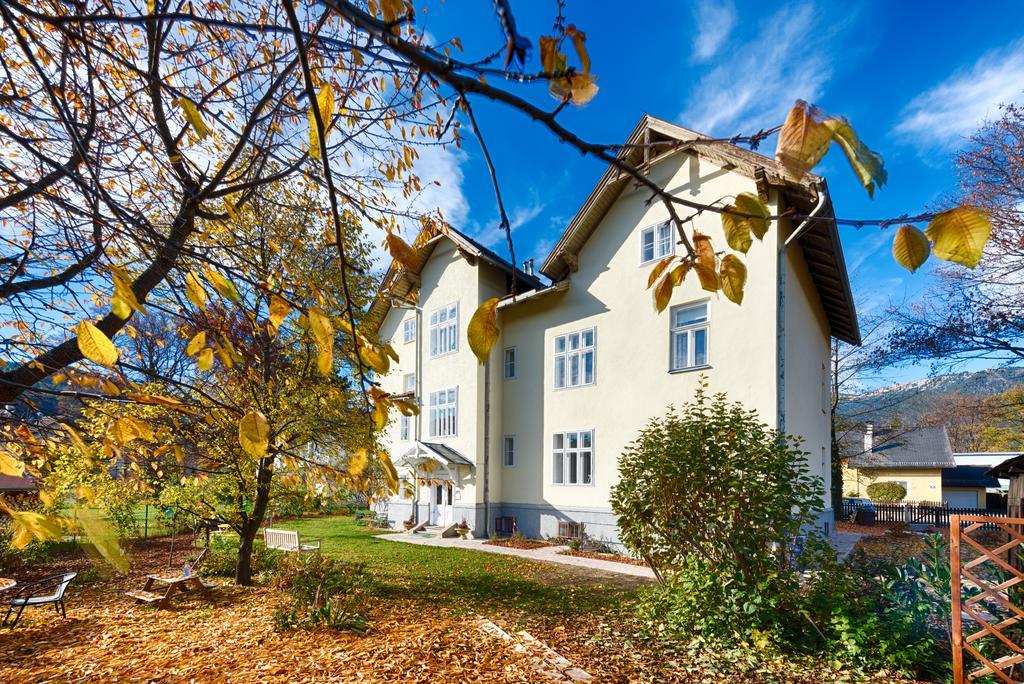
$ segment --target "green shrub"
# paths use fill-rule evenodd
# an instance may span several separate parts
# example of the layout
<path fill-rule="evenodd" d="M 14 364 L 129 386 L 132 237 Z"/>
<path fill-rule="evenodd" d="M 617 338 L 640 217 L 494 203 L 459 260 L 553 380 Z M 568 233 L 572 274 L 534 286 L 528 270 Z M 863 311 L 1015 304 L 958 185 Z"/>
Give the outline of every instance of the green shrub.
<path fill-rule="evenodd" d="M 662 582 L 643 593 L 638 605 L 639 617 L 648 630 L 660 636 L 716 649 L 744 643 L 746 648 L 790 655 L 828 654 L 840 662 L 867 668 L 941 677 L 948 669 L 949 556 L 941 540 L 931 540 L 927 557 L 902 566 L 875 564 L 868 572 L 837 562 L 828 542 L 810 528 L 824 496 L 820 482 L 809 475 L 797 441 L 760 423 L 754 414 L 718 395 L 710 399 L 701 389 L 692 402 L 647 425 L 620 458 L 620 481 L 613 490 L 612 502 L 626 548 L 649 561 Z"/>
<path fill-rule="evenodd" d="M 898 502 L 903 500 L 907 495 L 907 489 L 902 485 L 895 482 L 876 482 L 867 486 L 866 491 L 869 498 L 874 501 L 885 502 Z"/>
<path fill-rule="evenodd" d="M 201 573 L 213 576 L 234 577 L 236 568 L 239 543 L 238 537 L 233 534 L 220 534 L 211 536 L 210 548 L 203 561 Z M 252 556 L 252 571 L 254 576 L 273 572 L 279 564 L 284 554 L 280 551 L 266 548 L 262 543 L 258 542 L 254 545 Z"/>
<path fill-rule="evenodd" d="M 277 629 L 285 629 L 323 625 L 328 627 L 362 633 L 368 628 L 366 616 L 368 576 L 361 565 L 345 562 L 316 552 L 302 555 L 291 555 L 280 564 L 274 577 L 274 586 L 291 596 L 290 605 L 275 610 L 274 621 Z"/>
<path fill-rule="evenodd" d="M 664 578 L 689 566 L 691 556 L 707 561 L 738 580 L 751 583 L 787 564 L 793 540 L 813 526 L 823 503 L 824 489 L 820 479 L 808 474 L 805 457 L 796 438 L 782 435 L 758 420 L 756 413 L 726 401 L 725 395 L 708 396 L 702 386 L 693 401 L 659 419 L 652 419 L 619 458 L 620 479 L 612 491 L 612 508 L 617 516 L 621 539 L 628 549 L 648 562 Z"/>

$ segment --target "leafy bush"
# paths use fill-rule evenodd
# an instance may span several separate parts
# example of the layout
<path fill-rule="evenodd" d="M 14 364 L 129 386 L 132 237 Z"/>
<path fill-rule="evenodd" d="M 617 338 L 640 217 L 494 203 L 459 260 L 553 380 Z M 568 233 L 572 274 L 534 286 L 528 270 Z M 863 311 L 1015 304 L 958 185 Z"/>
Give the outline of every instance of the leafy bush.
<path fill-rule="evenodd" d="M 627 548 L 647 561 L 664 578 L 691 566 L 690 557 L 698 557 L 738 580 L 752 584 L 785 564 L 792 541 L 814 522 L 823 502 L 824 490 L 820 479 L 810 476 L 797 439 L 779 434 L 758 420 L 755 413 L 725 399 L 724 395 L 708 396 L 702 386 L 693 401 L 659 419 L 652 419 L 619 459 L 620 482 L 612 489 L 612 508 L 617 516 L 621 537 Z"/>
<path fill-rule="evenodd" d="M 885 502 L 898 502 L 903 500 L 907 495 L 907 489 L 902 485 L 895 482 L 876 482 L 867 486 L 866 491 L 869 498 L 874 501 Z"/>
<path fill-rule="evenodd" d="M 838 562 L 826 539 L 808 530 L 824 497 L 820 482 L 809 475 L 797 442 L 760 423 L 754 414 L 718 395 L 710 399 L 701 389 L 692 403 L 648 424 L 620 458 L 620 481 L 613 491 L 613 504 L 626 547 L 648 560 L 658 573 L 661 584 L 644 592 L 638 606 L 641 621 L 657 635 L 717 649 L 740 643 L 751 649 L 799 656 L 827 652 L 839 661 L 867 668 L 942 676 L 948 668 L 948 556 L 941 540 L 931 540 L 927 557 L 903 565 L 877 564 L 865 572 Z"/>
<path fill-rule="evenodd" d="M 291 555 L 280 564 L 274 578 L 274 586 L 288 593 L 292 599 L 290 605 L 275 610 L 274 621 L 278 629 L 285 629 L 323 625 L 328 627 L 362 633 L 369 627 L 366 617 L 368 576 L 361 565 L 345 562 L 317 552 L 303 555 Z"/>
<path fill-rule="evenodd" d="M 210 548 L 203 561 L 202 573 L 214 576 L 234 577 L 236 568 L 239 543 L 238 537 L 232 534 L 220 534 L 211 536 Z M 280 551 L 266 548 L 261 542 L 254 545 L 252 556 L 252 571 L 254 575 L 268 574 L 277 568 L 284 554 Z"/>

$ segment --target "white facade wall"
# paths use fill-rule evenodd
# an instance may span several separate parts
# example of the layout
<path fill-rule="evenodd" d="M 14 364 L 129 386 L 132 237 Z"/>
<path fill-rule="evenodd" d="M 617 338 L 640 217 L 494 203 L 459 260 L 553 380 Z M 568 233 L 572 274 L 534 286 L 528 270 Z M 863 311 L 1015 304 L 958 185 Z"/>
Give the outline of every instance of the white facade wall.
<path fill-rule="evenodd" d="M 670 372 L 670 312 L 656 313 L 646 283 L 652 264 L 640 265 L 640 232 L 669 218 L 663 204 L 647 202 L 650 193 L 626 188 L 578 254 L 578 270 L 569 276 L 569 288 L 499 308 L 501 335 L 490 356 L 489 516 L 482 518 L 484 457 L 484 373 L 466 344 L 466 326 L 479 301 L 503 292 L 505 275 L 489 264 L 470 265 L 446 239 L 435 251 L 420 277 L 424 345 L 430 310 L 454 301 L 459 301 L 459 353 L 433 360 L 423 353 L 423 402 L 433 389 L 459 385 L 459 435 L 443 441 L 477 463 L 476 471 L 458 480 L 462 502 L 478 504 L 477 522 L 492 532 L 497 515 L 514 515 L 525 535 L 556 535 L 558 520 L 584 522 L 591 537 L 618 540 L 610 507 L 610 491 L 618 479 L 617 458 L 649 419 L 663 415 L 668 405 L 688 402 L 701 382 L 756 411 L 762 420 L 776 427 L 784 417 L 786 431 L 804 436 L 811 472 L 828 481 L 829 434 L 827 401 L 822 392 L 822 368 L 827 369 L 830 339 L 826 320 L 798 246 L 787 249 L 784 276 L 779 273 L 778 249 L 784 238 L 775 227 L 743 257 L 749 269 L 744 304 L 737 306 L 720 295 L 703 291 L 694 273 L 673 294 L 670 307 L 706 300 L 710 318 L 708 367 L 698 370 Z M 753 179 L 681 153 L 652 168 L 652 178 L 671 192 L 705 203 L 745 191 L 757 193 Z M 588 328 L 596 330 L 596 381 L 590 386 L 554 389 L 554 337 Z M 594 430 L 594 477 L 591 485 L 553 484 L 552 434 L 570 430 Z M 391 338 L 402 359 L 383 383 L 384 390 L 401 391 L 402 376 L 414 366 L 413 345 L 401 344 L 401 320 L 413 313 L 392 308 L 381 329 L 381 338 Z M 710 235 L 719 250 L 726 246 L 719 216 L 709 212 L 694 219 L 694 228 Z M 503 349 L 516 348 L 517 370 L 515 379 L 502 379 Z M 511 468 L 502 465 L 502 436 L 515 434 L 516 462 Z M 387 430 L 394 457 L 410 445 L 398 441 L 397 421 Z M 779 332 L 787 361 L 784 367 L 784 394 L 780 395 Z M 428 407 L 423 405 L 423 441 L 435 441 L 425 435 Z M 768 201 L 773 213 L 780 209 L 774 190 Z M 396 500 L 391 506 L 408 514 L 409 506 Z M 786 297 L 781 318 L 777 307 L 782 291 Z"/>

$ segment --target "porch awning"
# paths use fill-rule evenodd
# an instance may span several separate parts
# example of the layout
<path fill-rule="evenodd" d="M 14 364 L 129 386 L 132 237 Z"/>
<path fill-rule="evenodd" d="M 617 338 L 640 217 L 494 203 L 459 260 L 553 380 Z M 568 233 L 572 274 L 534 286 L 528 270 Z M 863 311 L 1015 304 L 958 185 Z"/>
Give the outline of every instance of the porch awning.
<path fill-rule="evenodd" d="M 426 443 L 417 441 L 396 461 L 395 465 L 414 467 L 421 465 L 425 461 L 434 461 L 447 468 L 451 471 L 454 467 L 461 466 L 475 467 L 474 463 L 458 452 L 447 445 L 436 443 Z"/>

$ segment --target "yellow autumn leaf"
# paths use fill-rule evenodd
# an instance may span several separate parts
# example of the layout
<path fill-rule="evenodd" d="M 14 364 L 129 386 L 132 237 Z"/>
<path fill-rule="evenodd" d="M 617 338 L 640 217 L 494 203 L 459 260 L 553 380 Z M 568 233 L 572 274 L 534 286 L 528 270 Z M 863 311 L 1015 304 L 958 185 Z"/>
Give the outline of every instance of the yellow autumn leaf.
<path fill-rule="evenodd" d="M 822 113 L 815 107 L 802 100 L 797 100 L 787 117 L 779 134 L 776 153 L 776 158 L 788 172 L 799 178 L 816 165 L 826 153 L 832 138 L 832 130 L 824 125 Z"/>
<path fill-rule="evenodd" d="M 239 441 L 244 451 L 254 457 L 259 458 L 265 457 L 269 446 L 269 425 L 263 413 L 257 410 L 251 410 L 243 416 L 239 422 Z"/>
<path fill-rule="evenodd" d="M 201 139 L 205 139 L 210 134 L 210 130 L 200 113 L 194 102 L 185 96 L 177 98 L 176 102 L 181 108 L 186 119 Z"/>
<path fill-rule="evenodd" d="M 206 273 L 207 279 L 214 288 L 220 295 L 229 300 L 236 303 L 240 300 L 241 296 L 233 283 L 226 278 L 218 271 L 212 268 L 207 268 Z"/>
<path fill-rule="evenodd" d="M 139 393 L 127 393 L 126 396 L 136 402 L 142 404 L 166 407 L 186 413 L 194 412 L 181 401 L 172 397 L 151 394 Z"/>
<path fill-rule="evenodd" d="M 470 320 L 467 330 L 468 343 L 481 365 L 485 363 L 493 346 L 496 342 L 500 332 L 497 326 L 497 308 L 500 298 L 495 297 L 484 301 L 476 310 Z"/>
<path fill-rule="evenodd" d="M 290 311 L 290 307 L 287 301 L 275 294 L 271 296 L 269 304 L 269 321 L 274 330 L 277 331 Z"/>
<path fill-rule="evenodd" d="M 316 101 L 324 127 L 324 137 L 326 142 L 327 132 L 334 113 L 334 92 L 330 84 L 324 84 L 319 91 Z M 320 158 L 320 147 L 315 115 L 312 104 L 307 114 L 309 129 L 310 155 L 315 158 Z"/>
<path fill-rule="evenodd" d="M 683 283 L 686 275 L 690 268 L 690 263 L 684 261 L 672 270 L 670 275 L 673 280 L 675 286 L 677 287 Z"/>
<path fill-rule="evenodd" d="M 144 315 L 148 315 L 148 313 L 136 297 L 131 285 L 131 277 L 125 270 L 111 264 L 112 277 L 114 286 L 114 296 L 133 310 L 137 311 Z M 121 318 L 127 318 L 127 316 L 121 316 L 118 314 Z"/>
<path fill-rule="evenodd" d="M 0 475 L 4 475 L 16 477 L 22 477 L 24 473 L 24 465 L 22 461 L 5 450 L 0 449 Z"/>
<path fill-rule="evenodd" d="M 129 562 L 120 546 L 119 539 L 116 529 L 104 516 L 101 510 L 82 506 L 75 506 L 75 518 L 92 549 L 101 557 L 121 573 L 127 573 L 129 568 Z"/>
<path fill-rule="evenodd" d="M 378 452 L 378 457 L 383 467 L 389 490 L 393 493 L 397 492 L 399 487 L 399 478 L 397 470 L 393 464 L 389 454 L 382 450 Z"/>
<path fill-rule="evenodd" d="M 928 259 L 931 248 L 928 238 L 921 230 L 914 226 L 908 224 L 899 228 L 894 238 L 892 247 L 894 259 L 902 266 L 913 273 Z"/>
<path fill-rule="evenodd" d="M 206 331 L 200 331 L 192 338 L 186 348 L 186 353 L 190 356 L 197 354 L 206 344 Z"/>
<path fill-rule="evenodd" d="M 654 301 L 656 311 L 660 313 L 668 306 L 675 284 L 671 274 L 666 274 L 658 284 L 654 291 Z"/>
<path fill-rule="evenodd" d="M 330 317 L 317 307 L 308 307 L 307 318 L 311 332 L 318 350 L 317 365 L 321 374 L 326 375 L 330 373 L 333 365 L 334 329 Z"/>
<path fill-rule="evenodd" d="M 208 371 L 212 367 L 214 359 L 214 352 L 212 348 L 206 346 L 199 354 L 197 360 L 197 366 L 200 371 Z"/>
<path fill-rule="evenodd" d="M 207 301 L 207 295 L 201 281 L 193 272 L 189 271 L 185 276 L 186 292 L 187 299 L 196 307 L 200 309 L 204 309 Z"/>
<path fill-rule="evenodd" d="M 389 402 L 383 397 L 375 399 L 372 418 L 376 430 L 380 431 L 387 425 L 388 419 L 388 406 Z"/>
<path fill-rule="evenodd" d="M 410 271 L 415 271 L 418 266 L 416 253 L 399 235 L 392 233 L 388 233 L 385 240 L 386 246 L 388 251 L 392 257 Z"/>
<path fill-rule="evenodd" d="M 348 465 L 348 474 L 353 479 L 359 479 L 364 471 L 368 463 L 368 453 L 366 449 L 361 448 L 356 450 L 351 454 Z"/>
<path fill-rule="evenodd" d="M 387 354 L 382 350 L 364 340 L 360 340 L 358 349 L 360 358 L 363 364 L 375 372 L 382 375 L 387 373 L 390 367 L 390 362 Z"/>
<path fill-rule="evenodd" d="M 732 254 L 728 254 L 721 260 L 720 273 L 721 290 L 727 298 L 737 304 L 742 303 L 747 275 L 747 268 L 740 258 Z"/>
<path fill-rule="evenodd" d="M 771 214 L 766 204 L 755 194 L 745 192 L 737 195 L 733 204 L 728 205 L 722 215 L 722 223 L 727 243 L 735 250 L 746 253 L 752 244 L 752 235 L 762 240 L 768 229 L 768 218 Z"/>
<path fill-rule="evenodd" d="M 11 539 L 11 545 L 18 550 L 25 548 L 34 541 L 41 541 L 58 540 L 64 537 L 65 530 L 62 518 L 55 515 L 47 515 L 30 511 L 8 511 L 13 521 L 13 533 Z"/>
<path fill-rule="evenodd" d="M 123 320 L 129 318 L 131 314 L 131 307 L 123 300 L 116 296 L 111 299 L 111 309 L 113 313 Z"/>
<path fill-rule="evenodd" d="M 698 276 L 703 289 L 712 292 L 717 292 L 721 286 L 717 266 L 717 259 L 712 246 L 710 237 L 695 231 L 693 235 L 693 240 L 697 257 L 693 267 Z"/>
<path fill-rule="evenodd" d="M 650 289 L 674 259 L 674 257 L 670 256 L 656 263 L 652 269 L 648 279 L 647 288 Z"/>
<path fill-rule="evenodd" d="M 401 413 L 406 416 L 414 416 L 420 413 L 419 407 L 415 402 L 403 399 L 394 399 L 392 402 L 395 407 L 398 408 Z"/>
<path fill-rule="evenodd" d="M 91 448 L 85 442 L 77 431 L 73 427 L 68 424 L 62 422 L 58 424 L 64 429 L 72 444 L 88 462 L 94 461 L 94 456 Z"/>
<path fill-rule="evenodd" d="M 962 264 L 972 269 L 976 267 L 982 256 L 984 248 L 990 236 L 991 226 L 987 213 L 980 208 L 965 205 L 942 212 L 935 216 L 928 225 L 925 232 L 932 242 L 934 255 L 938 258 Z"/>
<path fill-rule="evenodd" d="M 114 367 L 119 357 L 118 349 L 102 331 L 90 322 L 82 320 L 76 328 L 78 348 L 85 358 L 95 363 L 109 367 Z"/>
<path fill-rule="evenodd" d="M 876 187 L 881 188 L 887 180 L 887 175 L 881 155 L 867 148 L 859 139 L 849 122 L 842 117 L 825 120 L 824 124 L 831 132 L 832 139 L 838 143 L 843 150 L 850 165 L 856 175 L 871 197 Z"/>

